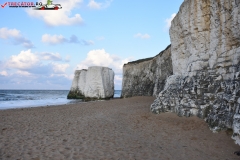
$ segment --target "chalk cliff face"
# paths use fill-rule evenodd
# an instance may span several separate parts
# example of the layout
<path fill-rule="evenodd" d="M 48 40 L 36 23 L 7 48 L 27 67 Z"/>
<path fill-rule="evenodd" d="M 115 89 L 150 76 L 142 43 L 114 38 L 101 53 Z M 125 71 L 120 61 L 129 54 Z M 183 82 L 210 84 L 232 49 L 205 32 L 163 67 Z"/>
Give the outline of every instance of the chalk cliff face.
<path fill-rule="evenodd" d="M 168 78 L 165 87 L 159 94 L 157 98 L 151 106 L 151 111 L 155 113 L 166 112 L 175 112 L 180 116 L 188 116 L 195 115 L 205 119 L 209 126 L 214 131 L 218 131 L 222 129 L 233 129 L 233 134 L 232 138 L 236 140 L 236 143 L 240 144 L 240 56 L 240 0 L 185 0 L 181 6 L 179 12 L 172 22 L 170 30 L 171 46 L 171 54 L 173 69 L 173 75 Z"/>
<path fill-rule="evenodd" d="M 179 12 L 172 22 L 170 30 L 170 35 L 172 47 L 171 52 L 172 50 L 173 72 L 174 74 L 189 75 L 196 75 L 197 71 L 202 70 L 214 70 L 218 75 L 222 74 L 225 80 L 230 78 L 234 75 L 231 66 L 239 64 L 240 47 L 240 1 L 238 0 L 198 0 L 185 0 L 182 5 Z"/>
<path fill-rule="evenodd" d="M 122 97 L 141 96 L 151 96 L 156 95 L 163 89 L 165 82 L 166 78 L 170 75 L 172 75 L 171 49 L 171 48 L 170 44 L 166 49 L 153 58 L 149 58 L 128 63 L 123 66 L 123 70 L 122 91 Z"/>
<path fill-rule="evenodd" d="M 114 73 L 112 69 L 105 67 L 101 67 L 96 66 L 92 67 L 89 67 L 88 70 L 82 69 L 84 70 L 76 70 L 75 73 L 70 92 L 69 91 L 68 98 L 71 99 L 105 99 L 112 98 L 114 95 Z"/>

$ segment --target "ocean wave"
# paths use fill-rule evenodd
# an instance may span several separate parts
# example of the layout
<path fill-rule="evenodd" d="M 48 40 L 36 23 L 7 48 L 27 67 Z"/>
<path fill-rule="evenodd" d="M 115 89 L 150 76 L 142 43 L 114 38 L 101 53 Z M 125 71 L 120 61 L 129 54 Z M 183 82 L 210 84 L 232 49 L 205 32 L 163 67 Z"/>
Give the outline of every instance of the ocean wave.
<path fill-rule="evenodd" d="M 20 108 L 31 107 L 43 106 L 52 105 L 57 105 L 73 103 L 83 103 L 82 101 L 76 100 L 68 100 L 67 98 L 68 90 L 0 90 L 0 109 Z M 121 90 L 115 90 L 114 93 L 114 98 L 117 98 L 121 96 Z"/>

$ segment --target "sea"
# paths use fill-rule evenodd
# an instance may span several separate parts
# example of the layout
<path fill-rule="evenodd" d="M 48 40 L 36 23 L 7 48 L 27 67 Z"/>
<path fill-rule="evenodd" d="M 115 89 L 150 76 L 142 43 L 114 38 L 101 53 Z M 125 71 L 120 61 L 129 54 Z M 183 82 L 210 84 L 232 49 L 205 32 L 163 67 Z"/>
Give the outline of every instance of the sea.
<path fill-rule="evenodd" d="M 82 103 L 82 101 L 80 100 L 71 100 L 67 99 L 67 96 L 69 92 L 69 90 L 0 90 L 0 110 L 17 108 L 36 107 L 43 106 L 60 105 L 67 104 Z M 121 95 L 121 90 L 115 90 L 114 94 L 114 98 L 119 98 Z"/>

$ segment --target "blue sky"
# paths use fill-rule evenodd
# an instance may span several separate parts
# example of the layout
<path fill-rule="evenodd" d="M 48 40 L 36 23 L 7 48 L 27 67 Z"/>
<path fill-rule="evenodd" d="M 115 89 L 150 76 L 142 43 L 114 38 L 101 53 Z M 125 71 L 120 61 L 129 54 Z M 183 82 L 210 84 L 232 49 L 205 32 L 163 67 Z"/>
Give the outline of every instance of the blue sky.
<path fill-rule="evenodd" d="M 70 89 L 73 76 L 76 69 L 82 69 L 91 66 L 104 66 L 112 68 L 115 73 L 115 89 L 121 89 L 122 77 L 122 68 L 123 64 L 134 60 L 151 57 L 156 55 L 170 44 L 169 29 L 171 20 L 178 11 L 183 0 L 178 0 L 164 1 L 160 0 L 140 1 L 134 0 L 130 1 L 124 0 L 54 0 L 53 3 L 60 4 L 63 8 L 56 11 L 43 10 L 33 10 L 30 8 L 10 8 L 8 5 L 0 9 L 1 20 L 0 27 L 0 89 Z M 1 6 L 6 2 L 1 1 Z M 11 2 L 23 2 L 21 1 L 8 1 Z M 25 1 L 34 3 L 37 1 Z M 44 0 L 39 1 L 45 3 Z"/>

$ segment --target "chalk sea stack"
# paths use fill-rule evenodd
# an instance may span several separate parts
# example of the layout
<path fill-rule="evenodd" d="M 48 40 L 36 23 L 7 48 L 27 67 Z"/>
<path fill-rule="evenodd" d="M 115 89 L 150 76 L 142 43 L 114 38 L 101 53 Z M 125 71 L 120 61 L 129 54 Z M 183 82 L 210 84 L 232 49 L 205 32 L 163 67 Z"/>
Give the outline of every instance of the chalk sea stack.
<path fill-rule="evenodd" d="M 70 91 L 67 97 L 69 99 L 78 99 L 89 100 L 104 99 L 108 99 L 113 98 L 114 94 L 114 72 L 111 68 L 96 66 L 92 66 L 94 67 L 89 67 L 88 70 L 84 69 L 80 70 L 76 70 Z"/>

